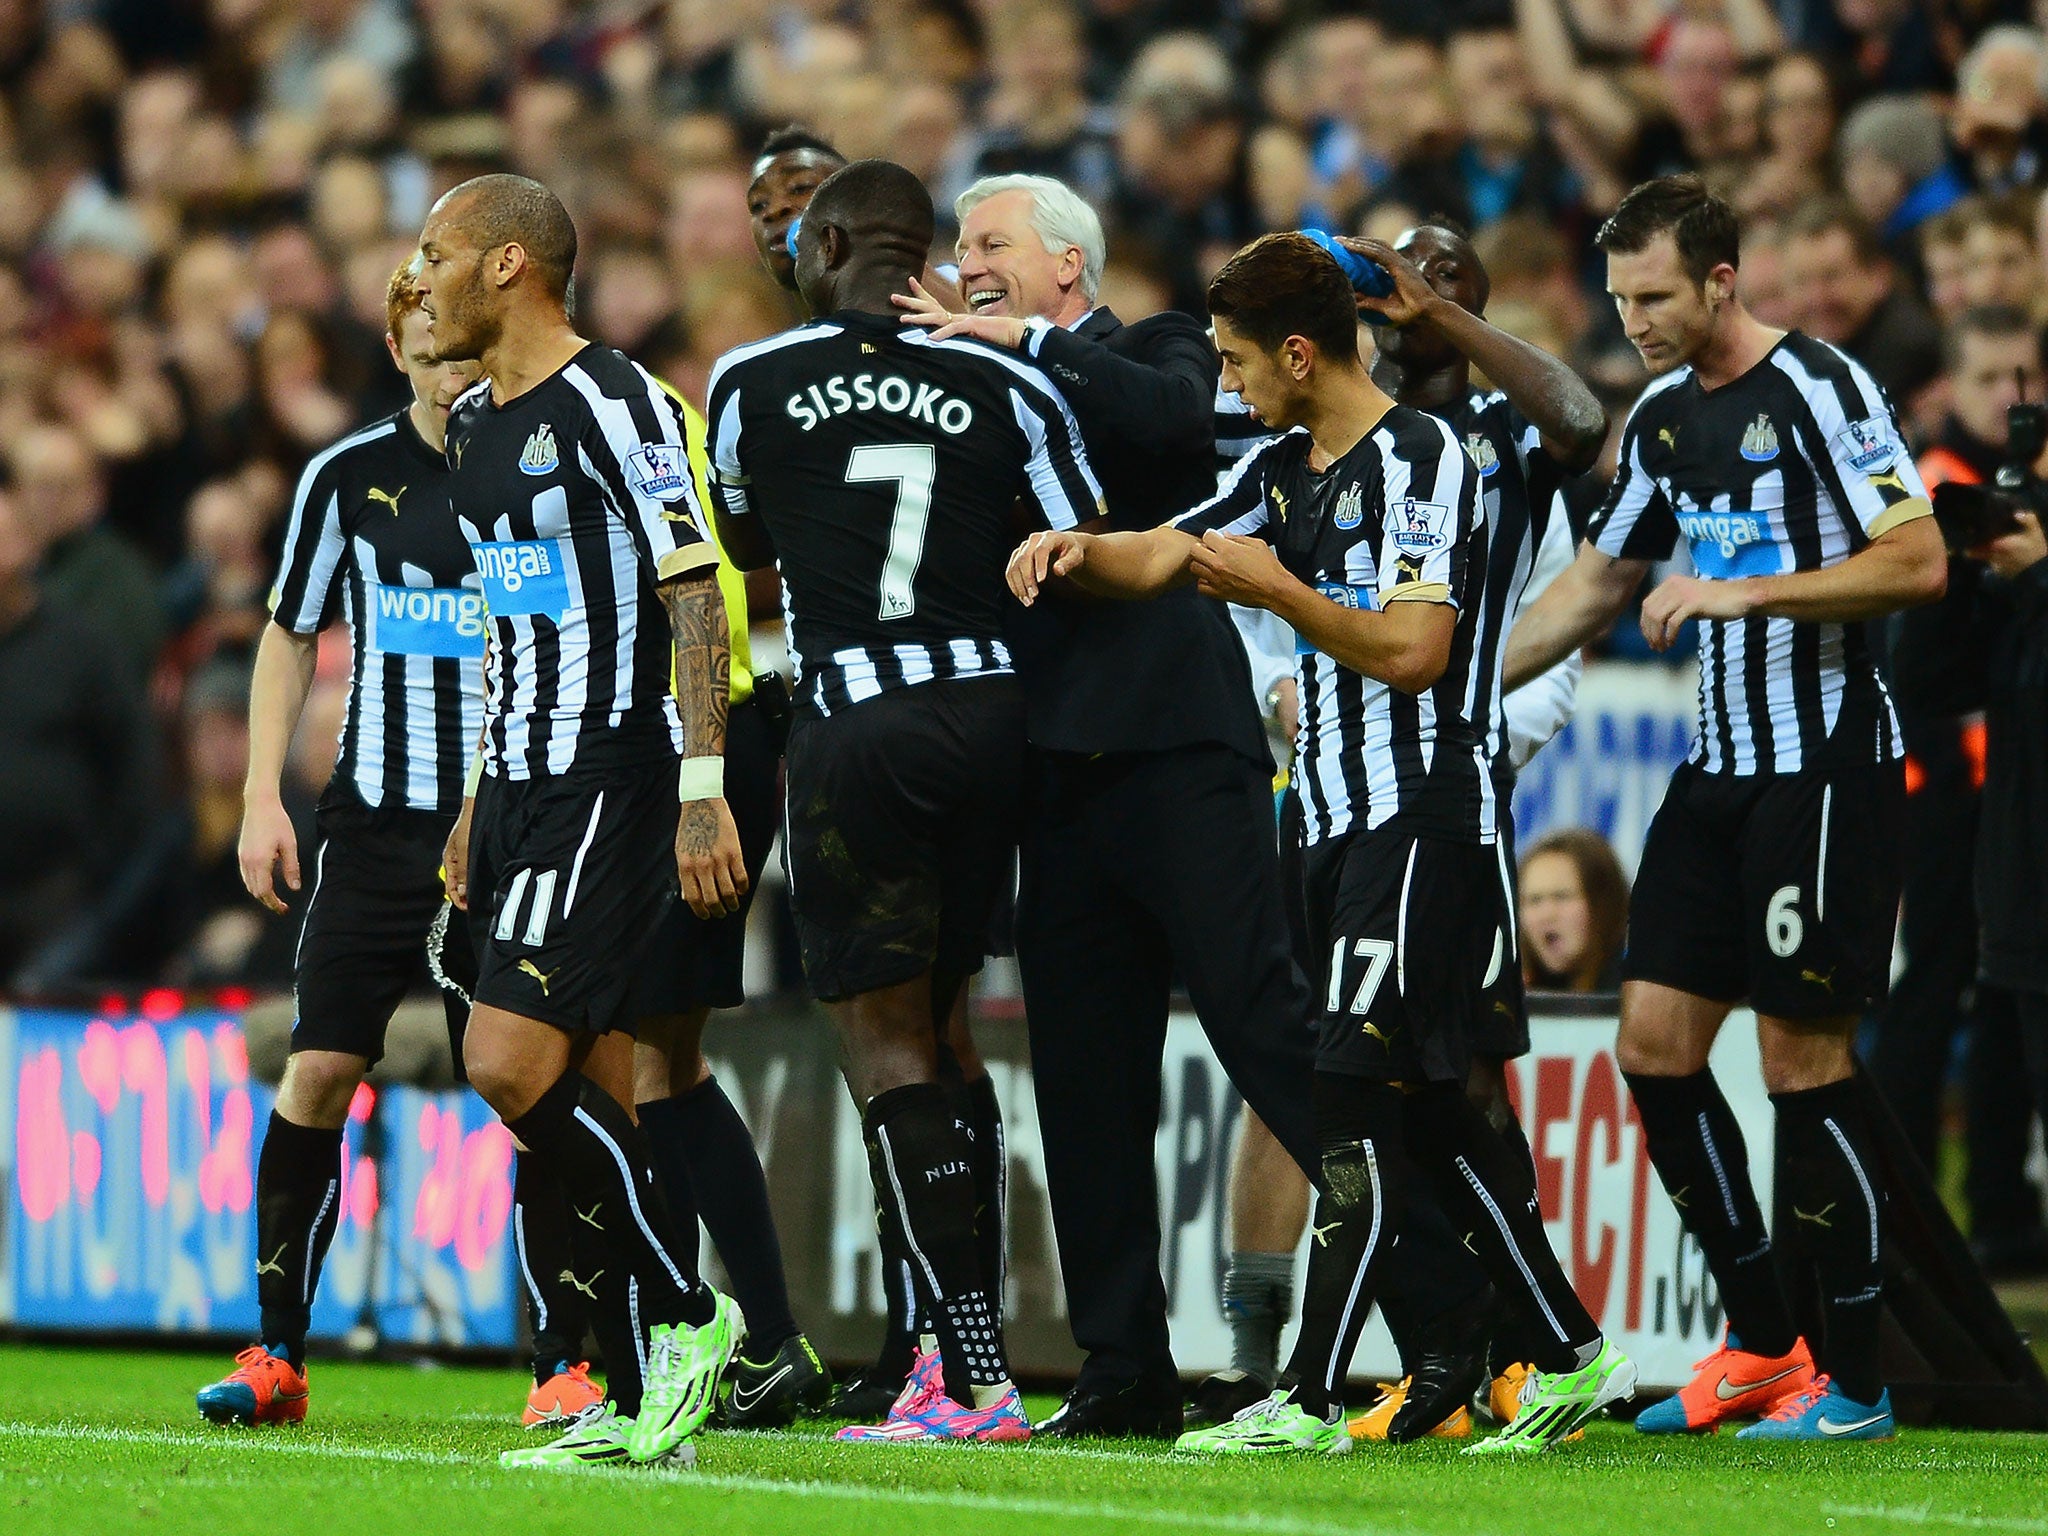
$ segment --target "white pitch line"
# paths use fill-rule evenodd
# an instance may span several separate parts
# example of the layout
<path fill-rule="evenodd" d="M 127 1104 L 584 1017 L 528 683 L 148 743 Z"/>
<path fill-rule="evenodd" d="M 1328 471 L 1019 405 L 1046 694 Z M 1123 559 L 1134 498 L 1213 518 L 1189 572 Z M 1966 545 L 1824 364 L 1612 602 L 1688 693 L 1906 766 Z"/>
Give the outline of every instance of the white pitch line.
<path fill-rule="evenodd" d="M 338 1445 L 259 1432 L 247 1433 L 225 1428 L 217 1432 L 146 1431 L 62 1424 L 0 1423 L 0 1438 L 137 1445 L 306 1456 L 419 1465 L 456 1466 L 473 1464 L 471 1459 L 452 1453 L 439 1453 L 393 1448 Z"/>
<path fill-rule="evenodd" d="M 1930 1506 L 1853 1506 L 1828 1504 L 1822 1506 L 1822 1514 L 1852 1518 L 1866 1518 L 1916 1524 L 1947 1525 L 1973 1529 L 2043 1533 L 2048 1533 L 2048 1520 L 2019 1517 L 1979 1516 L 1942 1512 Z"/>

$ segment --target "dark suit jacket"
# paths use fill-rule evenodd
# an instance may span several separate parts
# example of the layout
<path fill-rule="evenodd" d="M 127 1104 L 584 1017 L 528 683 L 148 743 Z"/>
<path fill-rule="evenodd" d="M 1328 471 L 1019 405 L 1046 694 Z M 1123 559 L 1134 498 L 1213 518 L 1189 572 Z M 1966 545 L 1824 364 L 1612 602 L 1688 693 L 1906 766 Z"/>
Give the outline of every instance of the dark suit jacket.
<path fill-rule="evenodd" d="M 1027 696 L 1032 741 L 1046 750 L 1076 753 L 1153 751 L 1201 743 L 1221 743 L 1261 763 L 1270 761 L 1242 645 L 1223 605 L 1185 588 L 1144 604 L 1058 593 L 1030 610 L 1019 609 L 1011 638 Z M 1214 413 L 1219 362 L 1201 324 L 1183 313 L 1162 313 L 1126 327 L 1107 308 L 1098 308 L 1072 332 L 1054 328 L 1031 337 L 1026 348 L 1068 399 L 1081 430 L 1089 459 L 1104 490 L 1110 529 L 1136 530 L 1155 526 L 1211 497 L 1215 488 Z"/>

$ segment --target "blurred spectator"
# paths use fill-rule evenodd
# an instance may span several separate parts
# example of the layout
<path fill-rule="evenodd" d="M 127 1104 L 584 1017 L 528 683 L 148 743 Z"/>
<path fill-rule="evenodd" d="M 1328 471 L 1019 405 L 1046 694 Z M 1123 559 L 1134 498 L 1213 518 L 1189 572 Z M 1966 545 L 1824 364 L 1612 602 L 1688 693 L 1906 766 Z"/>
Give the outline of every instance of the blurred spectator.
<path fill-rule="evenodd" d="M 1918 263 L 1930 309 L 1938 323 L 1946 327 L 1953 324 L 1968 305 L 1962 290 L 1966 239 L 1970 225 L 1970 209 L 1967 203 L 1953 207 L 1927 221 L 1918 231 Z"/>
<path fill-rule="evenodd" d="M 1902 279 L 1872 229 L 1844 198 L 1824 198 L 1803 205 L 1787 223 L 1786 272 L 1791 307 L 1803 331 L 1842 348 L 1865 366 L 1901 410 L 1910 411 L 1917 397 L 1940 373 L 1940 329 Z"/>
<path fill-rule="evenodd" d="M 2035 28 L 2018 26 L 1996 26 L 1983 33 L 1958 66 L 1955 93 L 1948 124 L 1957 171 L 1972 189 L 1987 193 L 2004 193 L 2035 184 L 2043 167 L 2042 79 L 2048 68 L 2048 46 Z"/>
<path fill-rule="evenodd" d="M 1627 925 L 1628 881 L 1613 850 L 1597 832 L 1576 828 L 1555 832 L 1538 841 L 1521 857 L 1518 887 L 1520 943 L 1526 985 L 1535 990 L 1574 992 L 1613 991 L 1619 987 L 1619 969 Z"/>
<path fill-rule="evenodd" d="M 13 493 L 0 492 L 0 721 L 0 917 L 0 985 L 40 986 L 45 976 L 20 976 L 21 968 L 95 900 L 132 845 L 152 799 L 149 719 L 130 662 L 98 626 L 40 590 L 36 575 L 42 548 Z"/>
<path fill-rule="evenodd" d="M 1926 220 L 1945 211 L 1968 192 L 1967 183 L 1949 162 L 1940 116 L 1924 99 L 1906 97 L 1877 97 L 1857 106 L 1842 126 L 1838 146 L 1843 190 L 1858 214 L 1896 254 L 1906 249 L 1902 241 Z"/>
<path fill-rule="evenodd" d="M 1967 309 L 1945 336 L 1945 370 L 1949 386 L 1947 415 L 1937 436 L 1918 456 L 1918 467 L 1930 489 L 1944 482 L 1980 483 L 1990 480 L 2006 454 L 2008 406 L 2022 399 L 2042 400 L 2044 383 L 2041 336 L 2029 312 L 2012 306 L 1984 306 Z"/>
<path fill-rule="evenodd" d="M 2040 272 L 2036 251 L 2031 202 L 2016 196 L 1973 199 L 1960 206 L 1965 214 L 1959 277 L 1959 297 L 1965 306 L 2000 305 L 2032 310 L 2040 292 Z"/>
<path fill-rule="evenodd" d="M 1787 53 L 1771 65 L 1763 86 L 1761 151 L 1736 189 L 1734 204 L 1743 217 L 1786 214 L 1802 202 L 1827 190 L 1833 177 L 1828 153 L 1836 138 L 1836 110 L 1833 85 L 1825 62 L 1811 53 Z M 1935 154 L 1940 155 L 1939 121 L 1935 125 Z"/>
<path fill-rule="evenodd" d="M 953 195 L 977 176 L 1016 173 L 1048 175 L 1066 182 L 1099 208 L 1108 201 L 1116 186 L 1116 116 L 1091 100 L 1086 87 L 1089 57 L 1082 13 L 1070 0 L 1023 0 L 994 10 L 988 32 L 990 81 L 981 130 L 967 143 L 963 169 L 951 176 L 937 201 L 949 208 Z"/>
<path fill-rule="evenodd" d="M 112 641 L 129 684 L 139 689 L 149 676 L 165 633 L 147 562 L 117 535 L 102 526 L 106 508 L 106 481 L 89 448 L 73 430 L 55 425 L 39 425 L 14 439 L 6 455 L 20 502 L 20 513 L 43 552 L 43 592 L 50 604 L 89 625 Z"/>

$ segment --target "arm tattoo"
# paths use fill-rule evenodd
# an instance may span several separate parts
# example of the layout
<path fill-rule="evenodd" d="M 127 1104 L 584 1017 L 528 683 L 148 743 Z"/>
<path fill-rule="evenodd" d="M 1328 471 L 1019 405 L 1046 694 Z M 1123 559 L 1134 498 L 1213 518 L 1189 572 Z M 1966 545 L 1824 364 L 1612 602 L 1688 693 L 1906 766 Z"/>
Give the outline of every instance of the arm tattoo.
<path fill-rule="evenodd" d="M 657 589 L 668 615 L 674 643 L 675 691 L 684 732 L 683 756 L 723 756 L 732 677 L 728 620 L 714 571 L 708 570 L 662 583 Z"/>

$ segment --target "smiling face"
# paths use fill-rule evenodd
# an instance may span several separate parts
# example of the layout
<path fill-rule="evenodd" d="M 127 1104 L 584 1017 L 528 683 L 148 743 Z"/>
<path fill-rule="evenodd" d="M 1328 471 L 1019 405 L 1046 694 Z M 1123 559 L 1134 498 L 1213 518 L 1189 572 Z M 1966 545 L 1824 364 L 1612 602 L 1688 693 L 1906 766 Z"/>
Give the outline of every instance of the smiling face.
<path fill-rule="evenodd" d="M 1608 290 L 1613 298 L 1626 334 L 1652 375 L 1662 375 L 1697 359 L 1712 337 L 1718 311 L 1735 289 L 1735 269 L 1725 264 L 1714 267 L 1704 282 L 1694 280 L 1687 271 L 1672 234 L 1667 230 L 1654 235 L 1640 252 L 1608 252 Z"/>
<path fill-rule="evenodd" d="M 1524 950 L 1534 961 L 1540 975 L 1569 982 L 1586 962 L 1591 943 L 1591 908 L 1575 861 L 1562 851 L 1533 854 L 1524 864 L 1520 876 L 1519 913 Z"/>
<path fill-rule="evenodd" d="M 430 213 L 421 237 L 417 290 L 421 299 L 421 312 L 428 318 L 431 355 L 438 361 L 467 361 L 477 359 L 496 341 L 500 324 L 494 292 L 485 274 L 486 255 L 456 216 L 464 210 L 459 206 L 451 209 L 445 197 Z"/>
<path fill-rule="evenodd" d="M 1058 315 L 1081 276 L 1085 260 L 1078 246 L 1053 253 L 1030 224 L 1036 200 L 1029 191 L 1015 190 L 996 194 L 977 205 L 963 222 L 957 247 L 960 292 L 975 313 L 1021 318 Z"/>
<path fill-rule="evenodd" d="M 747 192 L 747 205 L 754 243 L 771 275 L 782 288 L 796 292 L 795 262 L 787 247 L 788 227 L 808 205 L 820 184 L 845 163 L 817 149 L 803 148 L 786 151 L 760 163 Z"/>

